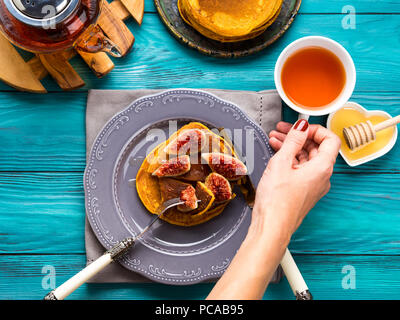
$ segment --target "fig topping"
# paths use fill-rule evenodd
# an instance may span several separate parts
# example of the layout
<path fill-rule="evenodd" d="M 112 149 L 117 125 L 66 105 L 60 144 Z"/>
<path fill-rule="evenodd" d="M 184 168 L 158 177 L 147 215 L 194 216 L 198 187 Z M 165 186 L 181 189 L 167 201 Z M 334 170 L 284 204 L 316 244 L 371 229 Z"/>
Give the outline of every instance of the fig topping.
<path fill-rule="evenodd" d="M 205 133 L 199 129 L 186 129 L 179 133 L 177 137 L 174 139 L 167 145 L 166 150 L 168 154 L 178 155 L 193 154 L 201 152 L 205 145 L 206 139 Z"/>
<path fill-rule="evenodd" d="M 247 174 L 247 167 L 238 159 L 229 155 L 220 153 L 205 153 L 201 156 L 213 171 L 221 175 L 227 179 L 232 181 L 240 179 L 243 176 Z"/>
<path fill-rule="evenodd" d="M 183 175 L 190 171 L 191 166 L 190 163 L 190 157 L 186 155 L 182 156 L 171 159 L 164 163 L 153 172 L 152 175 L 161 178 L 170 177 L 174 177 L 178 176 Z"/>
<path fill-rule="evenodd" d="M 180 192 L 180 200 L 186 203 L 179 205 L 178 205 L 177 209 L 182 212 L 186 212 L 194 210 L 198 208 L 198 204 L 196 195 L 196 191 L 194 187 L 190 185 L 185 189 Z"/>
<path fill-rule="evenodd" d="M 229 182 L 226 178 L 219 174 L 214 172 L 215 173 L 211 173 L 206 179 L 205 182 L 205 186 L 209 189 L 211 190 L 215 197 L 215 202 L 218 203 L 227 201 L 231 199 L 232 197 L 232 191 L 231 186 Z"/>

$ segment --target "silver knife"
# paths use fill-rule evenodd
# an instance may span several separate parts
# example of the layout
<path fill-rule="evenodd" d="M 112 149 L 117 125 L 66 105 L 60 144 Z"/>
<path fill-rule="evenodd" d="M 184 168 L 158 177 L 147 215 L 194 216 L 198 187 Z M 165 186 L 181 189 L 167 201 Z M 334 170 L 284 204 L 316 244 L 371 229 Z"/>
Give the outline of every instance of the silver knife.
<path fill-rule="evenodd" d="M 119 243 L 109 250 L 107 251 L 100 257 L 74 276 L 52 291 L 45 296 L 43 300 L 63 300 L 83 284 L 111 263 L 125 255 L 136 242 L 139 239 L 153 226 L 168 209 L 185 203 L 178 198 L 174 198 L 163 203 L 158 209 L 156 213 L 158 215 L 136 236 L 127 238 Z"/>

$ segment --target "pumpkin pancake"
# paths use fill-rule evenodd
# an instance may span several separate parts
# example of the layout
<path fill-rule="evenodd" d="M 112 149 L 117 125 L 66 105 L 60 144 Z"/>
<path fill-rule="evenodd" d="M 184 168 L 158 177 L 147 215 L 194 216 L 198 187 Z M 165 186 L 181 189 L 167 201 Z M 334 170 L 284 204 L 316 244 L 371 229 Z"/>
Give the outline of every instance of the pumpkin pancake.
<path fill-rule="evenodd" d="M 223 36 L 209 30 L 205 28 L 194 20 L 190 21 L 185 15 L 185 12 L 183 11 L 180 13 L 184 21 L 190 25 L 199 32 L 208 38 L 222 42 L 235 42 L 242 41 L 254 38 L 261 34 L 275 21 L 281 11 L 279 10 L 274 18 L 269 21 L 264 25 L 254 30 L 250 33 L 244 36 L 236 37 L 238 36 Z"/>
<path fill-rule="evenodd" d="M 176 132 L 171 135 L 166 141 L 160 144 L 153 150 L 150 153 L 143 162 L 136 177 L 136 187 L 139 197 L 146 208 L 151 214 L 156 214 L 159 207 L 167 200 L 180 197 L 182 191 L 191 186 L 195 187 L 196 196 L 199 201 L 197 209 L 185 212 L 179 211 L 178 208 L 171 208 L 160 218 L 172 224 L 183 226 L 193 226 L 207 221 L 221 213 L 229 202 L 219 204 L 215 204 L 215 197 L 211 190 L 206 187 L 204 183 L 205 179 L 211 171 L 208 165 L 201 163 L 201 155 L 200 153 L 191 158 L 191 170 L 184 174 L 171 178 L 154 176 L 153 172 L 169 159 L 168 151 L 168 144 L 176 138 L 183 130 L 198 129 L 203 130 L 206 141 L 202 152 L 216 152 L 225 153 L 235 157 L 233 149 L 225 140 L 202 124 L 197 122 L 193 122 L 184 126 Z"/>
<path fill-rule="evenodd" d="M 181 15 L 184 20 L 198 31 L 207 37 L 223 42 L 234 41 L 240 41 L 252 38 L 264 32 L 267 27 L 273 23 L 278 16 L 282 5 L 283 0 L 217 0 L 178 0 L 178 7 Z"/>

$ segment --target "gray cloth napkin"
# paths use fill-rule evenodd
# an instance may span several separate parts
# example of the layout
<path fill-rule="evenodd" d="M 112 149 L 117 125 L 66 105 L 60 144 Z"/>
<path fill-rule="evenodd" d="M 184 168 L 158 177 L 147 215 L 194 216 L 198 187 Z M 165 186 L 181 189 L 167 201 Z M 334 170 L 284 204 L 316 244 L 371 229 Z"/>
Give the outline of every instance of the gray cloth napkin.
<path fill-rule="evenodd" d="M 134 101 L 144 96 L 158 93 L 166 90 L 90 90 L 88 97 L 86 115 L 86 154 L 88 158 L 93 143 L 103 126 L 117 113 L 124 109 Z M 267 133 L 273 129 L 278 121 L 282 119 L 282 109 L 281 100 L 275 90 L 259 91 L 261 92 L 207 89 L 203 90 L 209 92 L 223 99 L 236 104 L 261 126 Z M 152 282 L 149 280 L 134 272 L 128 270 L 117 263 L 113 263 L 90 280 L 91 283 L 135 283 Z M 88 265 L 104 253 L 105 249 L 98 241 L 89 224 L 86 217 L 85 226 L 85 240 L 87 263 Z M 282 277 L 283 273 L 280 266 L 271 281 L 274 283 L 279 282 Z"/>

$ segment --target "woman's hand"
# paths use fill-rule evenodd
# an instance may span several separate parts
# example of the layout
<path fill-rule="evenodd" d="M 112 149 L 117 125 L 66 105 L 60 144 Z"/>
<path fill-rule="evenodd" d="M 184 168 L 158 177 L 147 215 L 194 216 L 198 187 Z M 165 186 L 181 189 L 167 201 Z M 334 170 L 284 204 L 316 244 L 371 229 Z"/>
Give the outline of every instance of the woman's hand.
<path fill-rule="evenodd" d="M 298 120 L 294 126 L 288 123 L 280 122 L 275 130 L 270 133 L 270 145 L 277 153 L 270 161 L 257 188 L 257 194 L 253 214 L 253 221 L 264 228 L 269 225 L 275 228 L 280 228 L 281 232 L 285 232 L 289 238 L 299 226 L 306 215 L 314 206 L 330 189 L 330 179 L 340 146 L 340 140 L 334 133 L 319 125 L 309 125 L 306 120 Z"/>
<path fill-rule="evenodd" d="M 340 147 L 340 140 L 336 135 L 321 126 L 311 125 L 305 120 L 299 120 L 294 126 L 290 124 L 281 122 L 277 126 L 277 130 L 270 133 L 270 144 L 277 152 L 270 161 L 258 185 L 251 223 L 247 236 L 228 268 L 209 295 L 207 299 L 261 299 L 269 282 L 281 260 L 292 235 L 301 223 L 303 219 L 316 202 L 327 193 L 330 187 L 330 179 L 335 161 Z"/>

